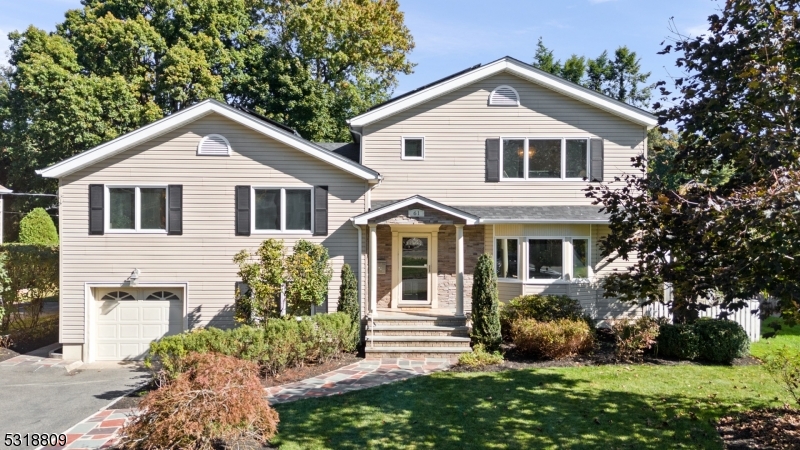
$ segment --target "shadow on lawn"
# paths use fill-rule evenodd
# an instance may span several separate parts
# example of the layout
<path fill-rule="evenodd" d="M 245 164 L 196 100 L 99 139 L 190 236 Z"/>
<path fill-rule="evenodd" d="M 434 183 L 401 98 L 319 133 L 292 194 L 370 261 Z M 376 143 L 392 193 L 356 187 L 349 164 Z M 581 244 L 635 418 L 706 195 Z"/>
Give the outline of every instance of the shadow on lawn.
<path fill-rule="evenodd" d="M 664 397 L 656 393 L 652 397 L 618 390 L 601 390 L 590 381 L 567 379 L 562 374 L 522 370 L 488 375 L 483 374 L 459 376 L 445 374 L 419 378 L 337 397 L 309 400 L 277 406 L 280 416 L 279 435 L 275 444 L 287 444 L 287 448 L 449 448 L 461 450 L 471 448 L 674 448 L 682 445 L 694 448 L 722 448 L 711 422 L 732 406 L 713 402 L 715 397 L 696 392 Z M 738 399 L 747 408 L 765 406 L 767 402 Z"/>

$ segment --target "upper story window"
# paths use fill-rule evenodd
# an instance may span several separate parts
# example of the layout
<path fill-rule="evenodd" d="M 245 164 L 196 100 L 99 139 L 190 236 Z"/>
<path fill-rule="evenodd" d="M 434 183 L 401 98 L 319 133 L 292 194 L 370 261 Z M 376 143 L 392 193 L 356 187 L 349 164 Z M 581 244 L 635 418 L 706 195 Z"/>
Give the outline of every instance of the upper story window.
<path fill-rule="evenodd" d="M 273 232 L 312 232 L 312 188 L 263 188 L 255 187 L 253 191 L 252 220 L 254 232 L 268 233 Z"/>
<path fill-rule="evenodd" d="M 505 85 L 501 85 L 494 89 L 489 96 L 489 106 L 518 106 L 520 105 L 518 92 L 513 87 Z"/>
<path fill-rule="evenodd" d="M 402 137 L 402 148 L 401 159 L 408 160 L 424 160 L 424 145 L 425 141 L 424 137 Z"/>
<path fill-rule="evenodd" d="M 589 139 L 583 138 L 578 139 L 570 138 L 506 138 L 502 140 L 501 157 L 501 169 L 502 179 L 571 179 L 578 180 L 588 177 L 589 157 Z"/>
<path fill-rule="evenodd" d="M 110 232 L 167 232 L 167 186 L 106 186 L 106 229 Z"/>
<path fill-rule="evenodd" d="M 206 156 L 229 156 L 231 151 L 230 145 L 228 141 L 224 136 L 217 134 L 211 134 L 203 137 L 199 142 L 197 150 L 197 155 Z"/>

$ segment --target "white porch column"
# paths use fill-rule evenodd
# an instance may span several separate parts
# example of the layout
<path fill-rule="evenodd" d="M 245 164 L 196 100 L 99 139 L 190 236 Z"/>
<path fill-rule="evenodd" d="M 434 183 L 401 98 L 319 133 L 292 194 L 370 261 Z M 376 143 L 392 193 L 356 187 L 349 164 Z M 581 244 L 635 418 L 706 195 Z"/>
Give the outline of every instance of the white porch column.
<path fill-rule="evenodd" d="M 377 313 L 377 241 L 376 224 L 369 224 L 369 255 L 368 259 L 369 273 L 369 301 L 370 313 L 374 317 Z"/>
<path fill-rule="evenodd" d="M 464 316 L 464 242 L 463 229 L 464 225 L 460 224 L 456 224 L 456 280 L 457 284 L 456 299 L 456 316 Z"/>

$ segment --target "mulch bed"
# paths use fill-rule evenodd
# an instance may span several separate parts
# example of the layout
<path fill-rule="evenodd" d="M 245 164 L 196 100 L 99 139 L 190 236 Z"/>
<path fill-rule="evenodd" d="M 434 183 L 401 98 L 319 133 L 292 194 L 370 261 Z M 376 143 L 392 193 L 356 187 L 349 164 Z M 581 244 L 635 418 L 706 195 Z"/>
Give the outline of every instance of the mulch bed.
<path fill-rule="evenodd" d="M 800 449 L 800 411 L 784 405 L 784 408 L 776 408 L 748 411 L 736 415 L 724 417 L 717 423 L 716 427 L 727 449 L 735 450 L 756 449 Z"/>

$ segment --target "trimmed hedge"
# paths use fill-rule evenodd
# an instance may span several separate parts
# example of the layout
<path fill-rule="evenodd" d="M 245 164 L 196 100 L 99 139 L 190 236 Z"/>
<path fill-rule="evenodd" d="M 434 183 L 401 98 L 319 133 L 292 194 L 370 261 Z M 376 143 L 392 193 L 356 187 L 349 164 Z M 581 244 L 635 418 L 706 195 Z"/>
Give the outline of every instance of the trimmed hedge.
<path fill-rule="evenodd" d="M 704 360 L 717 363 L 729 364 L 736 358 L 740 358 L 748 355 L 750 342 L 747 334 L 740 324 L 732 321 L 706 318 L 702 318 L 693 323 L 700 342 L 699 357 Z"/>
<path fill-rule="evenodd" d="M 228 330 L 213 328 L 197 329 L 177 335 L 165 337 L 151 344 L 145 363 L 148 367 L 156 366 L 163 369 L 173 378 L 187 369 L 183 364 L 184 357 L 192 352 L 201 353 L 216 353 L 256 362 L 266 372 L 274 376 L 289 367 L 331 360 L 342 353 L 355 350 L 357 327 L 353 326 L 351 318 L 345 312 L 304 317 L 300 320 L 290 319 L 269 319 L 259 326 L 242 326 Z"/>
<path fill-rule="evenodd" d="M 591 325 L 591 320 L 586 314 L 578 301 L 567 296 L 559 295 L 540 295 L 525 295 L 517 297 L 502 306 L 500 310 L 500 318 L 502 334 L 505 340 L 510 340 L 512 325 L 516 320 L 525 319 L 534 319 L 541 322 L 548 322 L 561 319 L 576 320 L 582 320 Z"/>
<path fill-rule="evenodd" d="M 694 360 L 698 358 L 700 354 L 700 340 L 692 324 L 662 324 L 657 339 L 657 355 L 684 360 Z"/>
<path fill-rule="evenodd" d="M 702 318 L 691 324 L 662 324 L 658 338 L 657 349 L 657 355 L 685 360 L 703 360 L 715 363 L 730 364 L 734 359 L 748 356 L 750 342 L 746 332 L 739 324 L 733 321 L 707 318 Z"/>
<path fill-rule="evenodd" d="M 590 351 L 594 346 L 594 336 L 593 329 L 583 320 L 560 319 L 548 322 L 543 322 L 532 319 L 520 319 L 513 322 L 512 331 L 513 341 L 518 351 L 533 356 L 548 359 L 557 359 Z"/>
<path fill-rule="evenodd" d="M 44 208 L 39 207 L 32 210 L 20 221 L 19 228 L 19 243 L 23 244 L 49 246 L 59 246 L 59 238 L 57 230 L 51 217 Z"/>

